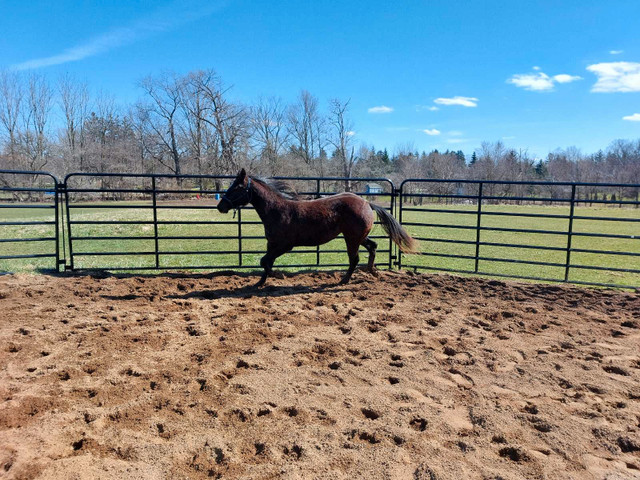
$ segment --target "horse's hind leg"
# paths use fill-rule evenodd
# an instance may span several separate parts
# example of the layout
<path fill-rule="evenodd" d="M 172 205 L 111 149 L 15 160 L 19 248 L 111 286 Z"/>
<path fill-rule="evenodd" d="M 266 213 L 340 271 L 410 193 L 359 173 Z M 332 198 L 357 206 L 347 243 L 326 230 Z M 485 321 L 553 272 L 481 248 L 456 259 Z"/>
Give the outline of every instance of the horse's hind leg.
<path fill-rule="evenodd" d="M 347 240 L 347 250 L 349 258 L 350 265 L 345 275 L 339 283 L 344 284 L 348 283 L 359 261 L 359 256 L 358 251 L 359 247 L 359 243 L 355 242 L 351 242 Z"/>
<path fill-rule="evenodd" d="M 362 244 L 369 253 L 368 265 L 367 268 L 371 273 L 375 273 L 375 254 L 376 256 L 377 243 L 368 237 L 366 237 Z"/>

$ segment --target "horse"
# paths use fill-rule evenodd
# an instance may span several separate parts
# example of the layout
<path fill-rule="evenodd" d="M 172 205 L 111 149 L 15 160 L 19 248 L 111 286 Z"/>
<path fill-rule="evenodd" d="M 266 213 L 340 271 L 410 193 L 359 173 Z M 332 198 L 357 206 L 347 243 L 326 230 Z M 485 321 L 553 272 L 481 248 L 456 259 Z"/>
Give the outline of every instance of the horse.
<path fill-rule="evenodd" d="M 262 286 L 272 271 L 273 264 L 278 257 L 290 251 L 296 246 L 316 246 L 329 242 L 342 233 L 345 239 L 349 261 L 349 268 L 339 284 L 348 283 L 359 261 L 359 246 L 362 245 L 369 253 L 368 268 L 373 274 L 377 244 L 368 236 L 373 226 L 375 211 L 384 230 L 403 252 L 416 253 L 417 243 L 385 208 L 371 203 L 352 193 L 340 193 L 328 197 L 310 200 L 300 200 L 287 186 L 285 182 L 273 179 L 269 180 L 254 176 L 249 176 L 243 168 L 220 200 L 217 206 L 218 211 L 224 214 L 248 204 L 252 204 L 263 224 L 267 241 L 267 251 L 259 263 L 264 270 L 262 277 L 255 286 Z"/>

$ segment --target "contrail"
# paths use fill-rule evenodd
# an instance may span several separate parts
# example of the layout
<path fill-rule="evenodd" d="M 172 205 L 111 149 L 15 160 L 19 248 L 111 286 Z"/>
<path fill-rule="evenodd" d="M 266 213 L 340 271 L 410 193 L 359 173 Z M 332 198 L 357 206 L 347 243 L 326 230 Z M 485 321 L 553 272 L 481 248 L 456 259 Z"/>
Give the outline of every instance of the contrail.
<path fill-rule="evenodd" d="M 17 71 L 34 69 L 62 64 L 77 61 L 107 52 L 116 48 L 130 44 L 134 42 L 172 29 L 207 16 L 222 8 L 227 3 L 223 1 L 208 2 L 201 0 L 196 0 L 192 2 L 181 2 L 177 1 L 168 6 L 155 11 L 152 15 L 139 20 L 128 26 L 116 28 L 90 39 L 86 42 L 64 50 L 60 53 L 45 57 L 36 58 L 12 65 L 10 68 Z"/>

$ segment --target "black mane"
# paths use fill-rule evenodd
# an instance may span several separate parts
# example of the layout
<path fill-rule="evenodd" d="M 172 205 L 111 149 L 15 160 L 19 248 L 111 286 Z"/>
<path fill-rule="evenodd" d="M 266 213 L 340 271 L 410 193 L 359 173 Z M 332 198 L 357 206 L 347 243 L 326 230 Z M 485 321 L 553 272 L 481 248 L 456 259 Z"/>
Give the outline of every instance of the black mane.
<path fill-rule="evenodd" d="M 255 181 L 270 189 L 280 196 L 287 199 L 292 200 L 299 200 L 298 194 L 292 186 L 287 182 L 283 180 L 271 178 L 265 178 L 252 176 L 251 178 Z"/>

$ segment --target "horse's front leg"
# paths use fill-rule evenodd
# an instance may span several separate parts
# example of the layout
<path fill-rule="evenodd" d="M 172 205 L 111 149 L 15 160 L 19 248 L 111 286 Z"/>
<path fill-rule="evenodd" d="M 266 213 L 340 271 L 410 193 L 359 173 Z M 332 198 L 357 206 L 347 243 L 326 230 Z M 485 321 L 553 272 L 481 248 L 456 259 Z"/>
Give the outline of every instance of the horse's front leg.
<path fill-rule="evenodd" d="M 261 267 L 264 269 L 262 276 L 255 286 L 258 287 L 262 286 L 266 281 L 267 277 L 271 274 L 273 265 L 277 258 L 291 249 L 291 247 L 287 247 L 282 245 L 276 245 L 268 244 L 267 248 L 267 252 L 262 258 L 260 262 Z"/>

